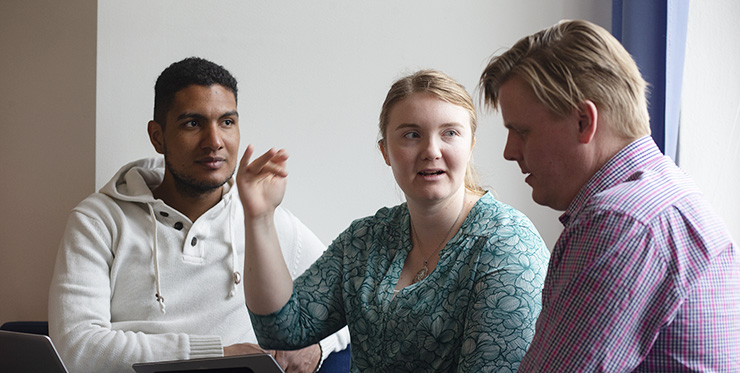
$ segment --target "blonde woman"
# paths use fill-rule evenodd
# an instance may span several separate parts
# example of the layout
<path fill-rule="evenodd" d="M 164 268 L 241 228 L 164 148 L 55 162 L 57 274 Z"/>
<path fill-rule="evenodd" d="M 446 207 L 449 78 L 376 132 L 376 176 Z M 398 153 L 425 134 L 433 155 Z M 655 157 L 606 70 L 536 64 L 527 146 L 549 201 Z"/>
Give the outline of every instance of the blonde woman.
<path fill-rule="evenodd" d="M 470 163 L 475 140 L 477 118 L 471 98 L 462 86 L 443 73 L 426 69 L 398 80 L 390 89 L 380 114 L 380 149 L 407 201 L 392 208 L 381 208 L 375 215 L 356 220 L 333 242 L 322 257 L 293 283 L 285 268 L 272 217 L 283 196 L 286 179 L 285 167 L 288 156 L 284 150 L 271 150 L 249 163 L 253 150 L 248 146 L 238 172 L 237 181 L 245 212 L 246 241 L 245 296 L 260 343 L 269 348 L 301 348 L 349 324 L 352 353 L 352 371 L 515 371 L 531 340 L 541 304 L 540 293 L 550 253 L 533 225 L 522 213 L 498 201 L 478 186 Z"/>

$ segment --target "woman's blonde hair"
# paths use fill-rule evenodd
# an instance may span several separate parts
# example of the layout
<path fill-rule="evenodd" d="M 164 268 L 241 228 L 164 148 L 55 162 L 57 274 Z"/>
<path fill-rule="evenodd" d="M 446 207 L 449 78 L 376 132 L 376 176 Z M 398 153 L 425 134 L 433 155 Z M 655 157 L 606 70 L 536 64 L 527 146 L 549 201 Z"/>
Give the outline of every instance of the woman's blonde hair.
<path fill-rule="evenodd" d="M 626 50 L 611 34 L 601 27 L 589 22 L 577 20 L 573 21 L 563 21 L 520 40 L 510 49 L 499 56 L 493 57 L 480 78 L 480 85 L 486 105 L 498 110 L 500 86 L 514 75 L 524 80 L 533 90 L 539 101 L 554 113 L 562 117 L 569 114 L 585 100 L 593 101 L 616 134 L 629 139 L 634 139 L 650 134 L 649 117 L 646 98 L 647 84 L 641 75 L 635 62 Z"/>
<path fill-rule="evenodd" d="M 425 93 L 430 94 L 444 101 L 461 107 L 467 110 L 470 116 L 471 135 L 474 142 L 477 125 L 477 113 L 472 99 L 463 86 L 447 75 L 439 71 L 426 69 L 404 77 L 393 83 L 382 106 L 379 119 L 380 143 L 385 142 L 389 118 L 391 110 L 397 103 L 416 93 Z M 486 191 L 479 185 L 478 176 L 473 167 L 471 158 L 466 169 L 464 185 L 470 191 L 482 195 Z"/>

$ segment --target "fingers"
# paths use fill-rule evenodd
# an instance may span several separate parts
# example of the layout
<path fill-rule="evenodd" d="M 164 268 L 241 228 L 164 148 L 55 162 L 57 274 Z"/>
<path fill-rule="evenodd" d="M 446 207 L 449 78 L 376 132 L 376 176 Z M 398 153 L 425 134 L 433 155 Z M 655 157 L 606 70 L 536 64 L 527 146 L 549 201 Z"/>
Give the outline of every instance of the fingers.
<path fill-rule="evenodd" d="M 286 372 L 314 372 L 319 363 L 321 356 L 320 349 L 317 344 L 297 350 L 289 350 L 291 351 L 282 350 L 274 351 L 273 357 Z"/>
<path fill-rule="evenodd" d="M 246 355 L 251 354 L 270 352 L 263 349 L 257 344 L 247 343 L 239 343 L 223 347 L 224 352 L 224 356 Z"/>
<path fill-rule="evenodd" d="M 271 174 L 282 177 L 287 177 L 288 173 L 286 167 L 286 162 L 289 157 L 288 153 L 283 149 L 279 149 L 272 148 L 259 157 L 250 162 L 250 159 L 253 154 L 254 150 L 253 146 L 250 144 L 245 151 L 240 164 L 240 173 L 246 173 L 254 175 L 267 174 Z"/>
<path fill-rule="evenodd" d="M 283 149 L 277 150 L 273 148 L 264 153 L 263 155 L 257 158 L 248 166 L 248 170 L 253 173 L 258 174 L 266 172 L 279 176 L 286 177 L 287 175 L 286 162 L 288 158 L 287 152 Z"/>
<path fill-rule="evenodd" d="M 249 165 L 249 161 L 254 151 L 253 145 L 249 144 L 246 149 L 241 159 L 240 163 L 240 167 L 239 173 L 246 172 L 247 165 L 248 166 Z"/>

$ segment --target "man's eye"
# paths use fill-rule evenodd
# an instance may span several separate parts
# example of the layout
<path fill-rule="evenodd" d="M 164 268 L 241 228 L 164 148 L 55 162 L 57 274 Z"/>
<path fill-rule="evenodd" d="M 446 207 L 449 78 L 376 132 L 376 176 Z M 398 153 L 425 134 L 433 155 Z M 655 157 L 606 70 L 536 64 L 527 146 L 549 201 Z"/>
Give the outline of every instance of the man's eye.
<path fill-rule="evenodd" d="M 199 124 L 196 121 L 192 120 L 193 121 L 188 121 L 183 124 L 184 126 L 190 128 L 195 127 Z"/>
<path fill-rule="evenodd" d="M 510 127 L 509 130 L 517 135 L 517 136 L 522 137 L 525 135 L 526 131 L 520 128 Z"/>
<path fill-rule="evenodd" d="M 224 125 L 229 126 L 233 126 L 235 123 L 235 121 L 231 119 L 227 119 L 223 121 Z"/>

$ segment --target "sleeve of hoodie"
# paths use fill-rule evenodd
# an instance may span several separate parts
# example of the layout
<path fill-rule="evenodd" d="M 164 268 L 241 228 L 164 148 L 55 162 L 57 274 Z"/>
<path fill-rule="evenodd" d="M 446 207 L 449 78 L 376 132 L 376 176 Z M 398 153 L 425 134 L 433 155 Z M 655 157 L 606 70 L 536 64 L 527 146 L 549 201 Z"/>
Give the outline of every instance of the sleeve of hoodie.
<path fill-rule="evenodd" d="M 279 240 L 284 257 L 290 273 L 293 279 L 297 278 L 316 261 L 327 248 L 312 231 L 290 212 L 284 208 L 278 207 L 275 216 L 275 222 Z M 348 345 L 350 341 L 348 328 L 346 325 L 344 328 L 320 341 L 320 345 L 322 352 L 321 364 L 333 352 L 344 350 Z"/>
<path fill-rule="evenodd" d="M 132 364 L 137 362 L 184 359 L 224 355 L 220 336 L 200 336 L 181 333 L 149 334 L 131 331 L 113 330 L 111 326 L 111 297 L 110 268 L 115 258 L 112 249 L 110 222 L 103 223 L 105 218 L 94 217 L 76 208 L 70 215 L 58 252 L 49 295 L 49 333 L 65 364 L 73 372 L 132 371 Z"/>

